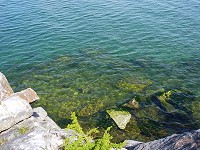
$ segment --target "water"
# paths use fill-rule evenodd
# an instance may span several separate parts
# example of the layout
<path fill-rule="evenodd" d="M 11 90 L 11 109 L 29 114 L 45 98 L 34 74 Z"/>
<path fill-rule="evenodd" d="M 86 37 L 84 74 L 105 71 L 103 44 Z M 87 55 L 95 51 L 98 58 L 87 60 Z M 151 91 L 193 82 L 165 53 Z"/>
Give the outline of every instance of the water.
<path fill-rule="evenodd" d="M 158 91 L 162 91 L 166 89 L 179 89 L 193 93 L 199 101 L 200 93 L 200 45 L 200 2 L 196 0 L 172 0 L 168 1 L 156 0 L 137 1 L 125 0 L 80 0 L 68 1 L 42 0 L 38 1 L 28 0 L 0 0 L 0 71 L 6 75 L 15 91 L 30 87 L 36 90 L 41 99 L 36 105 L 44 107 L 52 118 L 58 122 L 62 127 L 68 122 L 66 119 L 72 111 L 76 111 L 83 122 L 87 120 L 92 127 L 97 125 L 94 120 L 98 120 L 99 112 L 112 108 L 117 108 L 116 104 L 131 99 L 136 95 L 143 97 L 147 97 Z M 145 89 L 128 89 L 120 83 L 143 84 Z M 121 132 L 115 126 L 115 133 Z M 105 125 L 101 125 L 103 129 L 107 127 L 104 119 Z M 129 131 L 125 131 L 124 135 L 127 136 Z M 159 138 L 155 134 L 152 138 Z"/>

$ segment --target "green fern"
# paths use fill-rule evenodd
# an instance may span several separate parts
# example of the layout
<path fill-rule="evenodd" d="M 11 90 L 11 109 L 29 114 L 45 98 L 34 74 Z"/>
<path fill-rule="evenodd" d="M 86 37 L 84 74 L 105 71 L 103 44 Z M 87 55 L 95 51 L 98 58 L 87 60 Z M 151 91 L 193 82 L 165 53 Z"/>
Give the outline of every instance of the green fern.
<path fill-rule="evenodd" d="M 78 132 L 78 137 L 76 136 L 68 138 L 65 139 L 65 145 L 64 149 L 67 150 L 108 150 L 112 148 L 116 148 L 118 149 L 122 147 L 123 145 L 123 143 L 119 144 L 112 143 L 109 141 L 113 138 L 112 137 L 108 132 L 110 131 L 111 127 L 108 127 L 105 132 L 102 138 L 94 141 L 92 141 L 92 134 L 100 132 L 96 129 L 98 128 L 91 129 L 89 132 L 85 133 L 83 131 L 80 125 L 79 124 L 75 113 L 74 112 L 71 114 L 72 124 L 69 124 L 66 129 L 70 129 L 74 130 Z M 73 139 L 75 140 L 72 140 Z"/>

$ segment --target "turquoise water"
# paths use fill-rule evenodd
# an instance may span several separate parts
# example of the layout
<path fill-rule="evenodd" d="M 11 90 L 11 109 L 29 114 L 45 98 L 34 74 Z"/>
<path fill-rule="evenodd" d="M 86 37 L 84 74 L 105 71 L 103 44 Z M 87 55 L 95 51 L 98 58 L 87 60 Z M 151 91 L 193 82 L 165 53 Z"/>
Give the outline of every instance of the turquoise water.
<path fill-rule="evenodd" d="M 200 92 L 200 16 L 200 1 L 196 0 L 172 0 L 168 1 L 158 0 L 138 0 L 134 1 L 130 0 L 76 0 L 70 1 L 42 0 L 38 1 L 30 0 L 0 0 L 0 71 L 6 75 L 15 91 L 30 87 L 36 90 L 41 99 L 36 105 L 45 107 L 50 115 L 61 125 L 67 122 L 62 120 L 69 117 L 70 112 L 75 111 L 87 121 L 89 116 L 113 107 L 116 103 L 131 99 L 136 93 L 143 97 L 164 89 L 180 89 L 192 92 L 199 100 Z M 133 89 L 130 91 L 125 87 L 121 86 L 123 82 L 134 84 L 143 84 L 146 89 Z"/>

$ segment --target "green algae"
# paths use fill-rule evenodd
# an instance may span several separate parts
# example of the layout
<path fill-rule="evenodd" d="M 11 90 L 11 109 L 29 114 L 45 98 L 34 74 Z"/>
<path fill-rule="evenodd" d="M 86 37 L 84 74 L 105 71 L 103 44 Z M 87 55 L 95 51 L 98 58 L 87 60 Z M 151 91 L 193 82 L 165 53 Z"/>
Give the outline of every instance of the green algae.
<path fill-rule="evenodd" d="M 99 100 L 94 103 L 90 103 L 83 107 L 77 114 L 79 116 L 85 116 L 92 115 L 103 109 L 104 105 L 102 101 L 100 100 Z"/>
<path fill-rule="evenodd" d="M 107 127 L 112 126 L 111 133 L 115 142 L 133 138 L 142 141 L 147 141 L 163 137 L 171 134 L 198 128 L 200 126 L 199 119 L 199 103 L 194 94 L 187 91 L 174 89 L 167 90 L 162 87 L 158 89 L 156 83 L 152 80 L 146 78 L 140 74 L 136 74 L 135 67 L 128 62 L 116 59 L 111 60 L 107 54 L 93 52 L 81 51 L 83 57 L 69 56 L 60 56 L 49 62 L 32 66 L 32 72 L 25 74 L 18 80 L 12 83 L 12 86 L 16 87 L 15 92 L 31 86 L 38 94 L 40 98 L 40 100 L 34 103 L 33 107 L 39 106 L 44 107 L 50 117 L 62 126 L 69 120 L 71 112 L 75 112 L 80 118 L 80 123 L 86 131 L 92 128 L 99 127 L 102 134 Z M 124 131 L 119 130 L 117 126 L 104 111 L 109 109 L 124 109 L 129 112 L 132 116 Z M 123 73 L 122 68 L 127 70 Z"/>
<path fill-rule="evenodd" d="M 195 101 L 194 103 L 193 101 L 191 105 L 193 106 L 191 106 L 192 116 L 197 125 L 200 126 L 200 102 L 199 101 Z"/>
<path fill-rule="evenodd" d="M 140 79 L 136 78 L 127 78 L 124 80 L 120 80 L 118 84 L 119 88 L 121 88 L 128 91 L 133 92 L 138 92 L 142 91 L 148 86 L 152 84 L 153 83 L 149 80 Z"/>

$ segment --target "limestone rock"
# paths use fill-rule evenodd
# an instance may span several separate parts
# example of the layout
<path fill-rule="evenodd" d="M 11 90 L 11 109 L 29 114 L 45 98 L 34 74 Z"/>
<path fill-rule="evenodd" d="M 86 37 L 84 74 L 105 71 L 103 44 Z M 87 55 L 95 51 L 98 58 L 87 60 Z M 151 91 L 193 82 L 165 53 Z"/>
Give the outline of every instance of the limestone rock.
<path fill-rule="evenodd" d="M 16 97 L 11 97 L 6 99 L 2 101 L 1 100 L 1 105 L 0 105 L 2 110 L 3 116 L 1 117 L 0 124 L 1 129 L 0 132 L 11 127 L 13 124 L 13 120 L 15 124 L 31 116 L 33 112 L 31 107 L 29 103 L 25 100 L 20 98 L 19 96 L 14 96 Z M 5 127 L 5 120 L 7 120 L 8 123 Z"/>
<path fill-rule="evenodd" d="M 38 119 L 45 120 L 47 116 L 47 112 L 41 107 L 36 107 L 38 108 L 34 108 L 33 111 L 33 116 Z"/>
<path fill-rule="evenodd" d="M 130 113 L 126 111 L 123 111 L 119 110 L 121 111 L 113 110 L 107 110 L 107 112 L 110 116 L 115 122 L 120 129 L 125 129 L 128 122 L 130 121 L 131 115 Z"/>
<path fill-rule="evenodd" d="M 31 132 L 27 134 L 25 134 L 19 137 L 17 137 L 9 141 L 5 144 L 2 145 L 2 149 L 11 150 L 29 150 L 33 149 L 42 150 L 46 149 L 51 150 L 55 150 L 62 146 L 63 142 L 63 141 L 62 137 L 61 137 L 55 133 L 51 133 L 49 130 L 41 129 L 43 128 L 38 128 L 38 129 Z"/>
<path fill-rule="evenodd" d="M 0 132 L 4 130 L 9 128 L 9 127 L 13 126 L 15 122 L 14 121 L 14 117 L 10 114 L 6 108 L 1 105 L 0 106 Z"/>
<path fill-rule="evenodd" d="M 0 72 L 0 101 L 14 93 L 5 76 Z"/>
<path fill-rule="evenodd" d="M 29 88 L 28 89 L 18 92 L 10 96 L 15 96 L 16 95 L 23 99 L 27 100 L 30 104 L 31 103 L 39 99 L 38 95 L 37 94 L 33 89 Z"/>
<path fill-rule="evenodd" d="M 64 140 L 67 137 L 74 137 L 76 134 L 76 132 L 72 130 L 64 130 L 57 126 L 57 124 L 47 116 L 45 115 L 47 114 L 45 110 L 40 107 L 37 108 L 33 109 L 34 114 L 38 113 L 37 114 L 30 117 L 20 122 L 9 129 L 5 131 L 3 131 L 0 135 L 0 142 L 1 143 L 2 140 L 2 145 L 0 143 L 0 145 L 0 149 L 13 150 L 25 150 L 40 149 L 57 150 L 63 146 Z M 19 131 L 24 128 L 25 128 L 26 126 L 27 130 L 24 134 Z"/>

